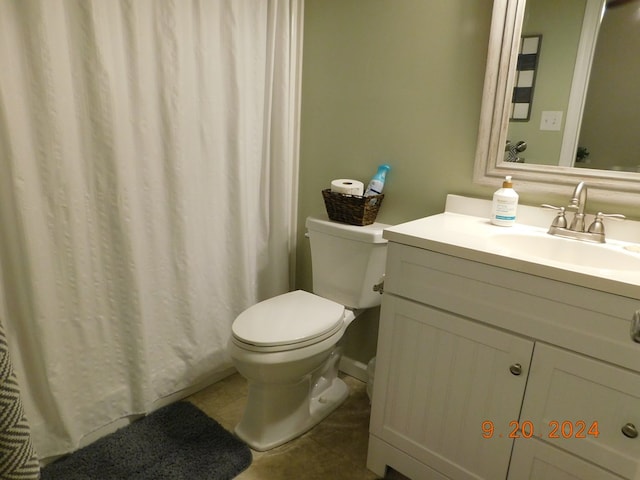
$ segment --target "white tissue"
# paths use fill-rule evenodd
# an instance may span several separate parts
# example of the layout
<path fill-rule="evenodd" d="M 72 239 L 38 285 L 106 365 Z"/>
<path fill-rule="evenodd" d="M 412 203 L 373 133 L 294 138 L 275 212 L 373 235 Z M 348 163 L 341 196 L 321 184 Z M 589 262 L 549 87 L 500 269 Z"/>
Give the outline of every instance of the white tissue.
<path fill-rule="evenodd" d="M 331 191 L 334 192 L 346 194 L 357 195 L 362 196 L 364 191 L 364 184 L 358 180 L 348 179 L 336 179 L 331 182 Z"/>

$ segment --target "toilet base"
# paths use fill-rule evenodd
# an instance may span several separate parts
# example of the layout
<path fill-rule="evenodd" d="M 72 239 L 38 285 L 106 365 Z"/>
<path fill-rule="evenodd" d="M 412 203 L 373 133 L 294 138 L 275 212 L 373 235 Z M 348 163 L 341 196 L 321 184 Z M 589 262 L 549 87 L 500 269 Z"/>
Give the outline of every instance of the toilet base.
<path fill-rule="evenodd" d="M 290 385 L 270 385 L 266 388 L 262 385 L 250 383 L 248 401 L 243 418 L 235 429 L 236 435 L 248 444 L 255 451 L 266 451 L 281 445 L 305 433 L 321 421 L 345 401 L 348 396 L 349 390 L 346 384 L 339 378 L 335 378 L 315 396 L 310 396 L 309 392 L 314 390 L 311 384 L 310 375 L 296 384 Z"/>

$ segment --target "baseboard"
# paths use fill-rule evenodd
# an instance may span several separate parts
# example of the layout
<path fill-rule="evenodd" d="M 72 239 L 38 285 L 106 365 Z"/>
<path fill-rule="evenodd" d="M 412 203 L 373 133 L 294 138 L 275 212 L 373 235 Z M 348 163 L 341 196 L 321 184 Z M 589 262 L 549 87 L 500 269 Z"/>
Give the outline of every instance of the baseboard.
<path fill-rule="evenodd" d="M 190 396 L 199 391 L 237 372 L 237 370 L 233 367 L 229 367 L 207 376 L 194 384 L 184 389 L 156 400 L 149 410 L 150 412 L 163 407 Z"/>
<path fill-rule="evenodd" d="M 363 363 L 346 356 L 342 356 L 339 367 L 339 370 L 346 374 L 359 380 L 366 383 L 368 380 L 367 365 Z"/>

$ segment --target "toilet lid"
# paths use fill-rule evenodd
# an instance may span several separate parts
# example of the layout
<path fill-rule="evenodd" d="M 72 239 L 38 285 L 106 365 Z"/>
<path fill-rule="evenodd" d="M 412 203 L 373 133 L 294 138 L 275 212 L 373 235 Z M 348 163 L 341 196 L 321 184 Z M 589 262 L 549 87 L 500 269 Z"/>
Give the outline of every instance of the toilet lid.
<path fill-rule="evenodd" d="M 304 291 L 299 290 L 274 297 L 254 305 L 243 312 L 237 317 L 232 326 L 232 332 L 234 337 L 242 342 L 258 346 L 272 346 L 296 344 L 306 342 L 315 338 L 321 339 L 338 330 L 343 322 L 344 306 L 332 301 Z"/>

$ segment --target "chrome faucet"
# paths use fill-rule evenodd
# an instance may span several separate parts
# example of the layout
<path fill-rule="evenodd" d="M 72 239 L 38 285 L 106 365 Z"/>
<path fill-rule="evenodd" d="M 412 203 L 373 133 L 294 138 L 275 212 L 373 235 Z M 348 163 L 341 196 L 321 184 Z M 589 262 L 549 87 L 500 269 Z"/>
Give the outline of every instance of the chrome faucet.
<path fill-rule="evenodd" d="M 585 232 L 585 214 L 587 199 L 587 186 L 582 180 L 575 188 L 567 208 L 544 204 L 541 207 L 558 210 L 558 213 L 554 219 L 548 231 L 549 234 L 562 237 L 597 243 L 605 243 L 605 232 L 603 220 L 606 217 L 617 219 L 624 219 L 626 216 L 619 214 L 607 214 L 600 212 L 596 214 L 594 220 Z M 574 217 L 568 227 L 565 214 L 566 209 L 575 210 Z"/>
<path fill-rule="evenodd" d="M 569 204 L 567 208 L 577 210 L 569 227 L 569 230 L 577 232 L 585 232 L 585 213 L 587 198 L 587 185 L 581 180 L 575 188 Z"/>

